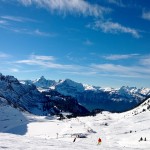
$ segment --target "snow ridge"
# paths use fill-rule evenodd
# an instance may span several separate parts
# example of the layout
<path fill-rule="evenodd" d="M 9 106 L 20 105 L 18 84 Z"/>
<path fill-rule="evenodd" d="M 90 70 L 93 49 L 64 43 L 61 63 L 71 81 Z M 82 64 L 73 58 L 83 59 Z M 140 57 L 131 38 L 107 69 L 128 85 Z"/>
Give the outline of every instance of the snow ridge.
<path fill-rule="evenodd" d="M 139 104 L 147 97 L 150 95 L 150 89 L 146 88 L 142 88 L 138 89 L 139 88 L 133 87 L 123 86 L 117 89 L 109 87 L 105 88 L 100 88 L 102 87 L 88 85 L 86 84 L 78 83 L 69 79 L 63 80 L 61 80 L 58 82 L 51 80 L 47 80 L 43 77 L 35 81 L 33 81 L 33 84 L 35 84 L 39 90 L 39 91 L 43 91 L 48 89 L 52 89 L 55 90 L 63 95 L 68 96 L 70 96 L 77 99 L 79 103 L 86 107 L 90 110 L 96 109 L 98 108 L 99 109 L 116 112 L 121 112 L 129 110 L 135 107 Z M 45 83 L 49 83 L 50 84 L 45 84 Z"/>

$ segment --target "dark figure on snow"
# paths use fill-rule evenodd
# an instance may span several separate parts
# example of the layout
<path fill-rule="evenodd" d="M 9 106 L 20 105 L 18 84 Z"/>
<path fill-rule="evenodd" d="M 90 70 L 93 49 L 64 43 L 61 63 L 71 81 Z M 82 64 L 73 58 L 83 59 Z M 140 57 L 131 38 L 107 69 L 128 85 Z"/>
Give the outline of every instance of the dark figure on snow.
<path fill-rule="evenodd" d="M 143 140 L 142 136 L 139 141 L 139 142 L 142 141 L 143 141 Z"/>
<path fill-rule="evenodd" d="M 74 138 L 73 142 L 77 141 L 76 140 L 76 138 Z"/>

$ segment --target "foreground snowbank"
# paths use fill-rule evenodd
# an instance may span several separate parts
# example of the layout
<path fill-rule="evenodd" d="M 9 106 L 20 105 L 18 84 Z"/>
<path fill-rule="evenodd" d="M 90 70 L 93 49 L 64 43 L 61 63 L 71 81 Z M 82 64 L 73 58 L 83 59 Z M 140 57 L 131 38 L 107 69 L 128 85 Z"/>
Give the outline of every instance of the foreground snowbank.
<path fill-rule="evenodd" d="M 80 150 L 86 149 L 89 150 L 93 149 L 114 150 L 132 150 L 136 149 L 141 150 L 149 150 L 150 148 L 150 112 L 148 111 L 135 115 L 131 112 L 128 112 L 120 114 L 115 114 L 104 112 L 94 117 L 82 117 L 70 119 L 66 119 L 62 121 L 57 120 L 56 118 L 48 117 L 41 117 L 21 112 L 9 106 L 0 106 L 0 149 L 8 149 L 12 150 L 25 149 L 35 149 L 44 150 L 48 149 L 55 150 L 73 150 L 71 149 Z M 77 138 L 75 142 L 73 143 L 75 136 L 81 134 L 86 135 L 86 138 Z M 102 145 L 97 145 L 97 140 L 100 136 L 102 140 Z M 138 142 L 141 137 L 145 138 L 146 136 L 146 141 Z"/>

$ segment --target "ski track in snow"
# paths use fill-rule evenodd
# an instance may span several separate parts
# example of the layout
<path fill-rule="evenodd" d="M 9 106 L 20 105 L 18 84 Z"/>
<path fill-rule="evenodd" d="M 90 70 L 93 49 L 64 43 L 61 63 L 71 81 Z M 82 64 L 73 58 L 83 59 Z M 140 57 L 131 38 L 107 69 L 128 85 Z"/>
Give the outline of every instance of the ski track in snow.
<path fill-rule="evenodd" d="M 120 114 L 104 112 L 96 116 L 80 117 L 70 119 L 66 119 L 61 121 L 57 120 L 56 117 L 51 117 L 37 116 L 26 113 L 23 113 L 9 106 L 0 106 L 0 150 L 24 150 L 61 150 L 98 150 L 100 149 L 105 150 L 150 150 L 150 112 L 148 111 L 139 114 L 135 116 L 130 112 L 126 112 Z M 75 142 L 73 143 L 74 136 L 71 137 L 72 134 L 80 134 L 78 133 L 87 134 L 87 138 L 77 138 Z M 99 137 L 102 139 L 101 145 L 97 145 L 97 141 Z M 147 141 L 138 142 L 141 137 L 145 138 L 146 136 Z M 88 130 L 92 130 L 94 133 L 88 132 Z M 56 137 L 58 132 L 58 138 Z"/>

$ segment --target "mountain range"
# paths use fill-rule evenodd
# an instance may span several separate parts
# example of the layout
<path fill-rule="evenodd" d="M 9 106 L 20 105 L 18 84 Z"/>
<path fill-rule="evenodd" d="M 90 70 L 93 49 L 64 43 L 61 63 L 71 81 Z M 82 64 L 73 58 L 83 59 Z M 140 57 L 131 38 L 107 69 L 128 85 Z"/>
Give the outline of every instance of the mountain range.
<path fill-rule="evenodd" d="M 30 82 L 23 84 L 24 83 L 18 81 L 15 77 L 11 76 L 5 76 L 1 74 L 0 75 L 0 103 L 6 103 L 14 107 L 23 111 L 26 111 L 33 114 L 38 115 L 53 115 L 60 114 L 60 112 L 68 112 L 73 114 L 74 115 L 83 116 L 81 115 L 85 115 L 90 112 L 85 108 L 79 104 L 78 104 L 77 100 L 73 98 L 68 96 L 64 96 L 59 93 L 51 94 L 51 96 L 47 96 L 47 95 L 38 91 L 35 85 Z"/>
<path fill-rule="evenodd" d="M 115 112 L 123 112 L 131 109 L 135 107 L 141 103 L 145 100 L 145 98 L 149 97 L 150 93 L 150 89 L 148 88 L 139 88 L 133 87 L 123 86 L 117 89 L 109 87 L 110 88 L 104 88 L 96 86 L 87 85 L 87 84 L 78 83 L 69 79 L 64 80 L 60 80 L 57 82 L 53 80 L 48 80 L 43 77 L 45 76 L 42 76 L 42 77 L 34 81 L 20 81 L 25 83 L 26 84 L 31 83 L 35 85 L 38 89 L 39 91 L 43 92 L 45 91 L 50 92 L 53 90 L 65 96 L 70 96 L 78 100 L 78 102 L 84 106 L 91 111 L 91 110 L 95 109 L 99 109 L 104 110 Z"/>
<path fill-rule="evenodd" d="M 60 80 L 57 82 L 53 80 L 48 80 L 44 78 L 44 76 L 34 81 L 28 80 L 24 80 L 18 81 L 15 77 L 11 76 L 5 76 L 0 73 L 0 96 L 1 102 L 6 102 L 15 107 L 24 111 L 27 111 L 33 114 L 40 115 L 52 115 L 59 114 L 62 112 L 67 112 L 71 113 L 76 116 L 82 116 L 90 114 L 90 111 L 95 110 L 95 109 L 100 111 L 104 110 L 114 112 L 122 112 L 127 111 L 136 107 L 143 102 L 150 96 L 150 89 L 144 88 L 139 89 L 135 87 L 127 87 L 123 86 L 117 89 L 113 88 L 104 88 L 78 83 L 69 79 L 64 80 Z"/>

